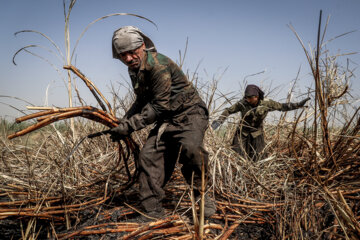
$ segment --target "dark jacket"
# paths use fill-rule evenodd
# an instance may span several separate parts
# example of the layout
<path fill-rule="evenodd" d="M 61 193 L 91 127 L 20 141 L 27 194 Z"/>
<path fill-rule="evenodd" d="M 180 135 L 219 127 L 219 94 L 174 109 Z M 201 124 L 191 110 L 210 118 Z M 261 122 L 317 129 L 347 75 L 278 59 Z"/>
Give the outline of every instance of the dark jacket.
<path fill-rule="evenodd" d="M 136 98 L 136 100 L 128 111 L 125 116 L 129 121 L 130 128 L 135 131 L 143 128 L 147 125 L 156 122 L 168 122 L 172 123 L 174 119 L 184 114 L 194 106 L 200 106 L 206 109 L 206 107 L 195 88 L 185 75 L 178 65 L 169 58 L 155 51 L 146 51 L 142 64 L 137 73 L 129 68 L 129 73 Z"/>

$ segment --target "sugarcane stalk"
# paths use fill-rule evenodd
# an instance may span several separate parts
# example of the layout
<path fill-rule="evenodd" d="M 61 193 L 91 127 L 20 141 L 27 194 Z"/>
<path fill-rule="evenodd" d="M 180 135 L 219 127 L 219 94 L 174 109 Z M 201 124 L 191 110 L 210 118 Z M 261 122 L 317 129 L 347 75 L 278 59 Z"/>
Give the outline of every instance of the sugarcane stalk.
<path fill-rule="evenodd" d="M 68 112 L 76 110 L 86 109 L 89 110 L 96 111 L 106 116 L 111 119 L 115 122 L 118 122 L 118 119 L 104 111 L 93 107 L 91 106 L 81 106 L 81 107 L 61 108 L 55 108 L 47 109 L 44 111 L 39 112 L 20 117 L 15 119 L 16 123 L 18 123 L 35 118 L 41 117 L 44 116 L 51 114 L 58 113 Z M 41 121 L 44 118 L 40 118 Z"/>
<path fill-rule="evenodd" d="M 205 177 L 205 165 L 204 160 L 202 154 L 201 155 L 202 162 L 201 169 L 201 187 L 200 194 L 201 198 L 200 202 L 199 225 L 199 238 L 202 240 L 204 237 L 204 217 L 205 199 L 205 188 L 206 184 Z"/>
<path fill-rule="evenodd" d="M 224 233 L 220 239 L 220 240 L 224 240 L 228 239 L 228 238 L 239 225 L 242 221 L 243 220 L 239 220 L 237 221 Z"/>
<path fill-rule="evenodd" d="M 152 222 L 146 225 L 141 227 L 135 231 L 129 234 L 124 236 L 122 239 L 125 240 L 129 239 L 133 239 L 133 237 L 141 233 L 153 228 L 154 227 L 158 227 L 163 224 L 165 224 L 174 220 L 179 217 L 177 216 L 169 216 L 171 217 L 166 217 L 168 218 L 157 220 L 159 221 Z"/>
<path fill-rule="evenodd" d="M 77 108 L 77 109 L 69 111 L 64 112 L 57 115 L 48 117 L 43 120 L 15 133 L 8 136 L 8 139 L 12 139 L 16 137 L 21 136 L 50 124 L 59 120 L 62 120 L 79 116 L 84 116 L 82 117 L 88 118 L 95 121 L 100 122 L 109 127 L 116 127 L 117 125 L 118 124 L 111 119 L 104 115 L 93 110 L 94 108 L 91 110 L 84 108 Z"/>
<path fill-rule="evenodd" d="M 53 107 L 41 106 L 27 106 L 25 107 L 29 110 L 51 110 L 58 109 L 57 107 Z"/>
<path fill-rule="evenodd" d="M 192 172 L 192 179 L 191 184 L 190 195 L 192 210 L 193 219 L 195 232 L 195 239 L 198 239 L 199 237 L 199 220 L 197 214 L 196 207 L 196 203 L 194 195 L 193 187 L 194 185 L 193 181 L 194 177 L 194 172 Z"/>
<path fill-rule="evenodd" d="M 74 107 L 70 108 L 58 108 L 44 109 L 44 111 L 42 111 L 31 114 L 26 115 L 15 119 L 16 124 L 17 123 L 20 123 L 24 121 L 39 117 L 54 113 L 65 112 L 76 110 L 78 110 L 85 107 Z"/>
<path fill-rule="evenodd" d="M 87 78 L 85 76 L 81 71 L 72 65 L 67 65 L 62 67 L 65 69 L 66 69 L 70 70 L 85 82 L 86 85 L 90 90 L 96 99 L 103 110 L 106 111 L 106 107 L 105 106 L 97 94 L 99 94 L 108 107 L 110 112 L 112 116 L 116 116 L 115 115 L 111 107 L 111 106 L 107 100 L 92 82 Z"/>

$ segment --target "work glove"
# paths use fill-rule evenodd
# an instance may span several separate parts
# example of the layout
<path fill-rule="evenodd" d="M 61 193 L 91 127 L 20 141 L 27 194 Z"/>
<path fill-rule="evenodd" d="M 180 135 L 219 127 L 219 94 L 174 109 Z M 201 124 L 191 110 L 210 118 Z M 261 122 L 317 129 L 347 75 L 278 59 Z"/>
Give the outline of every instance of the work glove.
<path fill-rule="evenodd" d="M 305 99 L 297 103 L 297 107 L 299 108 L 304 106 L 306 102 L 310 100 L 309 96 L 308 98 Z"/>
<path fill-rule="evenodd" d="M 126 120 L 122 120 L 117 127 L 112 128 L 110 131 L 111 136 L 110 137 L 113 142 L 116 142 L 122 139 L 126 136 L 130 135 L 131 131 L 131 129 L 127 121 Z"/>
<path fill-rule="evenodd" d="M 222 124 L 217 120 L 216 120 L 212 122 L 211 127 L 214 131 L 215 130 Z"/>

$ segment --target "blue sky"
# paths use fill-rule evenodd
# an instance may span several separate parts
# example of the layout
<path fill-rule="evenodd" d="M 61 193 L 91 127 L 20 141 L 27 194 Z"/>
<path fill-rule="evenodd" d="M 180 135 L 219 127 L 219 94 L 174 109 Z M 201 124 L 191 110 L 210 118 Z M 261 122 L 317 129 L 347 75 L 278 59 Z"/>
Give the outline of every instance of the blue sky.
<path fill-rule="evenodd" d="M 301 65 L 298 86 L 298 94 L 305 93 L 306 88 L 313 86 L 309 76 L 310 70 L 302 48 L 287 24 L 292 24 L 306 45 L 315 46 L 318 26 L 319 10 L 323 9 L 323 24 L 330 15 L 330 19 L 325 40 L 353 30 L 358 31 L 328 43 L 328 49 L 334 54 L 339 51 L 343 53 L 360 52 L 360 0 L 276 0 L 272 1 L 264 0 L 217 0 L 180 1 L 164 0 L 147 1 L 143 0 L 131 1 L 107 0 L 77 0 L 70 17 L 70 35 L 72 48 L 82 31 L 92 21 L 107 14 L 123 12 L 138 14 L 154 21 L 158 28 L 144 20 L 129 16 L 118 16 L 105 19 L 93 25 L 80 40 L 73 63 L 108 97 L 112 84 L 118 88 L 120 83 L 125 85 L 129 80 L 126 67 L 111 57 L 111 38 L 114 30 L 126 25 L 136 25 L 154 41 L 158 51 L 175 60 L 179 60 L 179 50 L 183 51 L 188 37 L 188 48 L 184 69 L 193 72 L 197 66 L 200 80 L 206 82 L 218 77 L 227 69 L 219 82 L 219 91 L 238 93 L 241 98 L 241 86 L 246 76 L 266 70 L 263 74 L 246 78 L 248 82 L 260 85 L 267 89 L 277 89 L 271 97 L 282 102 Z M 0 94 L 20 98 L 39 106 L 44 105 L 47 91 L 47 104 L 51 106 L 68 107 L 67 94 L 64 82 L 57 72 L 46 62 L 25 52 L 20 53 L 16 58 L 17 67 L 11 62 L 15 52 L 26 45 L 35 44 L 47 47 L 55 50 L 49 42 L 38 34 L 30 33 L 18 34 L 15 38 L 14 33 L 21 30 L 36 30 L 49 36 L 60 48 L 64 54 L 64 18 L 62 0 L 13 0 L 1 2 L 0 15 L 1 28 L 0 41 L 0 73 Z M 9 105 L 23 110 L 27 104 L 16 99 L 0 97 L 0 116 L 12 118 L 22 116 L 19 112 L 12 109 Z M 63 63 L 41 48 L 34 48 L 30 50 L 47 59 L 58 68 L 62 68 Z M 76 81 L 81 95 L 89 105 L 94 105 L 95 101 L 81 81 Z M 346 58 L 350 58 L 351 68 L 355 68 L 360 62 L 359 54 L 339 58 L 341 64 L 346 63 Z M 358 95 L 360 86 L 358 76 L 352 81 L 352 91 Z M 66 78 L 66 72 L 62 70 L 62 75 Z M 354 74 L 359 75 L 359 69 Z"/>

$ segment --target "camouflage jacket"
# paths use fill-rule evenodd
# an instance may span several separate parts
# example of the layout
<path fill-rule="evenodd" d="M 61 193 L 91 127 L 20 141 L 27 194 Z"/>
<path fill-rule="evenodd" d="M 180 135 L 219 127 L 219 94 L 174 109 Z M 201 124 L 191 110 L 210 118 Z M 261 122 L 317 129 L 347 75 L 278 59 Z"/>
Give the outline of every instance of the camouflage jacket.
<path fill-rule="evenodd" d="M 156 121 L 165 122 L 170 122 L 174 119 L 185 113 L 193 106 L 199 105 L 207 111 L 206 107 L 195 88 L 185 75 L 178 65 L 169 58 L 155 51 L 146 51 L 143 61 L 137 73 L 129 69 L 129 73 L 136 99 L 124 117 L 129 120 L 129 124 L 134 130 L 138 130 Z"/>
<path fill-rule="evenodd" d="M 263 121 L 269 112 L 277 110 L 280 111 L 288 111 L 296 109 L 300 106 L 296 103 L 280 103 L 267 98 L 261 100 L 256 107 L 251 106 L 245 99 L 240 100 L 230 107 L 225 109 L 222 113 L 219 119 L 220 123 L 224 122 L 229 115 L 234 113 L 241 112 L 242 120 L 241 118 L 240 124 L 241 130 L 243 135 L 247 136 L 248 134 L 252 134 L 253 137 L 257 137 L 263 133 Z"/>

